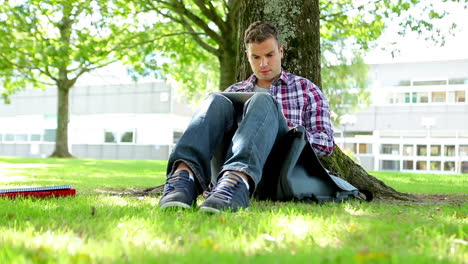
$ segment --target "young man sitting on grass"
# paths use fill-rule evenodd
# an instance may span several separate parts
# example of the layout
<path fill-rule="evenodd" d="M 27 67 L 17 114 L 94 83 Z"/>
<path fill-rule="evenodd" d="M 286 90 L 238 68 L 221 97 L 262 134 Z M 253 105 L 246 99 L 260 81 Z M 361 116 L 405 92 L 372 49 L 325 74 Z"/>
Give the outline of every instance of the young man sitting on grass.
<path fill-rule="evenodd" d="M 225 96 L 218 94 L 210 94 L 194 115 L 188 127 L 171 153 L 168 164 L 168 176 L 160 203 L 160 208 L 171 208 L 175 207 L 188 208 L 195 205 L 197 197 L 208 188 L 210 181 L 210 161 L 216 146 L 221 142 L 225 134 L 236 128 L 216 185 L 214 189 L 200 207 L 201 211 L 217 213 L 226 210 L 236 211 L 249 206 L 249 198 L 255 190 L 262 177 L 269 177 L 261 174 L 267 158 L 272 150 L 289 129 L 299 125 L 306 127 L 308 140 L 317 155 L 330 155 L 333 150 L 333 135 L 328 102 L 319 88 L 309 80 L 284 71 L 281 66 L 284 48 L 278 41 L 278 31 L 275 26 L 269 23 L 259 21 L 250 25 L 244 34 L 244 42 L 248 58 L 253 74 L 247 80 L 232 85 L 225 91 L 234 92 L 257 92 L 244 105 L 242 121 L 236 125 L 236 113 L 232 102 Z"/>

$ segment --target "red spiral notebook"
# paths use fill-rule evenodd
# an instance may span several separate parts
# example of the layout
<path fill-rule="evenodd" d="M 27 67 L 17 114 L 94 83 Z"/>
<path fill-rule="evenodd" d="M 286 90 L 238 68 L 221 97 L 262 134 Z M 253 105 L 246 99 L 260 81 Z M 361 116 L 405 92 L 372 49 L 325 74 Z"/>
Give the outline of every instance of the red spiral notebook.
<path fill-rule="evenodd" d="M 0 189 L 0 197 L 4 197 L 15 198 L 19 196 L 26 197 L 38 197 L 36 198 L 54 197 L 73 196 L 76 194 L 76 190 L 70 185 L 62 185 L 58 186 L 54 186 L 36 187 L 22 188 L 4 189 Z"/>

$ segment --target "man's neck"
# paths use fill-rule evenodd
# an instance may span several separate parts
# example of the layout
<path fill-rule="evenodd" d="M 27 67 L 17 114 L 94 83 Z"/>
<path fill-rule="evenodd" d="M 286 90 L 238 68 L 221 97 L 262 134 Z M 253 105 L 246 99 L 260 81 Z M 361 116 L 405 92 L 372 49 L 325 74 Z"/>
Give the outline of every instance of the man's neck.
<path fill-rule="evenodd" d="M 256 85 L 262 88 L 269 88 L 271 86 L 272 82 L 273 81 L 269 81 L 257 80 L 257 81 Z"/>

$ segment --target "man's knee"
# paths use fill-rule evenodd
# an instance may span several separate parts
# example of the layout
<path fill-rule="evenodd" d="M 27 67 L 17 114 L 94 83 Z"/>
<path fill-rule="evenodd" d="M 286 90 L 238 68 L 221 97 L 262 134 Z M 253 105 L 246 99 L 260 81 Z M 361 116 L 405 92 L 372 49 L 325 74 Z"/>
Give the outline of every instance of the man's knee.
<path fill-rule="evenodd" d="M 263 107 L 270 105 L 276 107 L 277 103 L 277 102 L 269 93 L 259 92 L 257 93 L 255 93 L 247 102 L 246 106 L 249 105 L 260 105 Z"/>

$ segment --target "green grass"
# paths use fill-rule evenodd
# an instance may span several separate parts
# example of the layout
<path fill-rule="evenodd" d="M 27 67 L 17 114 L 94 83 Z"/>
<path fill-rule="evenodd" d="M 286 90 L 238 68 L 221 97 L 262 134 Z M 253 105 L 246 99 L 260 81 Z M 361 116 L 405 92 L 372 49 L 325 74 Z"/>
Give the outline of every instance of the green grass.
<path fill-rule="evenodd" d="M 447 194 L 462 193 L 468 193 L 468 174 L 425 174 L 415 173 L 393 172 L 371 171 L 370 174 L 383 181 L 397 190 L 403 192 L 423 194 L 424 193 L 428 194 L 441 193 Z"/>
<path fill-rule="evenodd" d="M 158 210 L 158 197 L 123 197 L 100 194 L 98 190 L 118 190 L 148 187 L 164 183 L 166 161 L 116 161 L 75 159 L 71 160 L 6 158 L 0 158 L 0 188 L 62 184 L 72 184 L 78 191 L 77 196 L 57 199 L 0 199 L 0 263 L 224 263 L 468 263 L 468 203 L 427 204 L 386 202 L 361 203 L 357 202 L 318 205 L 314 204 L 261 202 L 253 201 L 249 210 L 219 215 L 207 215 L 194 210 L 175 212 Z M 455 178 L 416 174 L 372 173 L 402 191 L 418 193 L 467 193 L 466 175 L 459 175 Z M 445 190 L 452 185 L 461 185 L 456 189 Z M 436 184 L 418 184 L 435 180 Z M 417 182 L 406 179 L 417 176 Z"/>

